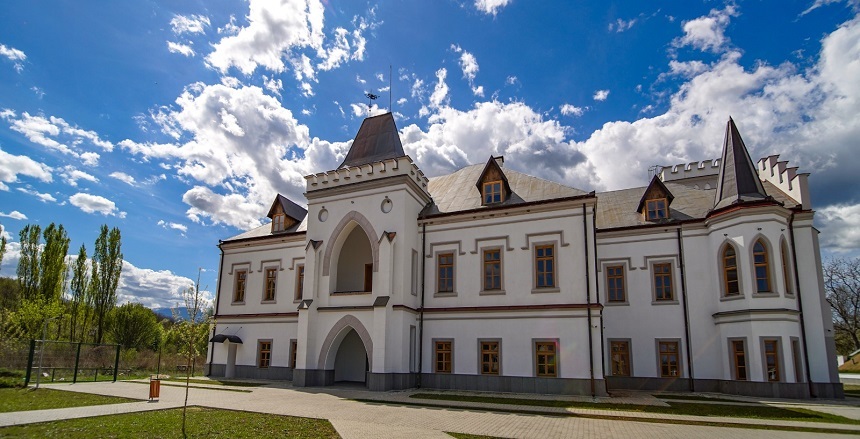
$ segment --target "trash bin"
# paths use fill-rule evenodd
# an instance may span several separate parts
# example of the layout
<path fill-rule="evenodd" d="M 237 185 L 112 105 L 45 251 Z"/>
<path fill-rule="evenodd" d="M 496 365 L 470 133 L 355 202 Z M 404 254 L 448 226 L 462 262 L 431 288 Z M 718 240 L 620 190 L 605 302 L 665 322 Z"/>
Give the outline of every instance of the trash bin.
<path fill-rule="evenodd" d="M 150 379 L 149 396 L 150 401 L 159 399 L 160 391 L 160 380 L 158 376 L 152 377 L 151 375 Z"/>

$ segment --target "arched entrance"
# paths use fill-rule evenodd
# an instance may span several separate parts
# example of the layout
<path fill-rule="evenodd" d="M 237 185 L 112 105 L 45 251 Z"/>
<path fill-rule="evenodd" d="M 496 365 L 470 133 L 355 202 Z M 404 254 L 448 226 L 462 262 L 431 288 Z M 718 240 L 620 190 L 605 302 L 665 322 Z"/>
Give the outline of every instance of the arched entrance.
<path fill-rule="evenodd" d="M 355 329 L 349 328 L 347 333 L 341 342 L 335 357 L 334 372 L 334 381 L 337 382 L 365 383 L 368 369 L 368 357 L 362 341 Z"/>

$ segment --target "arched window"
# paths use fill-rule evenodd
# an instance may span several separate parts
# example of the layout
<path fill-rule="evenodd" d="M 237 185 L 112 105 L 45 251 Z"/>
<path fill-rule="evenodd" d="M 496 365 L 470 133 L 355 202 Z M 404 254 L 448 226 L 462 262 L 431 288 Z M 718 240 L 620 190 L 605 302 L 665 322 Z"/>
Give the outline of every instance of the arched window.
<path fill-rule="evenodd" d="M 768 250 L 760 238 L 755 243 L 753 247 L 753 253 L 756 291 L 760 293 L 771 291 L 769 273 L 770 275 L 769 259 Z"/>
<path fill-rule="evenodd" d="M 736 296 L 740 294 L 738 273 L 737 266 L 737 257 L 734 247 L 727 244 L 722 254 L 722 256 L 724 279 L 724 293 L 726 297 Z"/>
<path fill-rule="evenodd" d="M 789 295 L 793 294 L 791 274 L 791 271 L 789 263 L 789 258 L 788 247 L 784 239 L 781 243 L 781 251 L 782 267 L 785 290 L 785 294 Z"/>

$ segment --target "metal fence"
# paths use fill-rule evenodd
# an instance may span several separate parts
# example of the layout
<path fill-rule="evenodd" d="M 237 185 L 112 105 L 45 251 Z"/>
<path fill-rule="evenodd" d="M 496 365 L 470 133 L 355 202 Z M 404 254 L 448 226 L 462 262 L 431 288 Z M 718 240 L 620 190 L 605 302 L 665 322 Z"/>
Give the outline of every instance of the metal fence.
<path fill-rule="evenodd" d="M 102 381 L 108 379 L 117 381 L 118 367 L 120 355 L 120 344 L 104 344 L 43 340 L 31 340 L 27 357 L 25 386 L 29 385 L 34 375 L 37 386 L 42 381 L 69 381 L 74 383 L 78 381 L 98 381 L 101 374 Z"/>

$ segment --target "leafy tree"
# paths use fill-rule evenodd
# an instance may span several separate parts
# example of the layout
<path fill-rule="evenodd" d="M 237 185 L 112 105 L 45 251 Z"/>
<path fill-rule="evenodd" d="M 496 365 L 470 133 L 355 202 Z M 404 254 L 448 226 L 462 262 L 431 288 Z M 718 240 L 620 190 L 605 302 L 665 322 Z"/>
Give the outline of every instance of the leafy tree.
<path fill-rule="evenodd" d="M 44 230 L 43 236 L 45 244 L 40 256 L 39 267 L 39 283 L 40 295 L 46 302 L 59 300 L 64 289 L 67 270 L 66 258 L 68 251 L 70 240 L 63 226 L 52 223 Z"/>
<path fill-rule="evenodd" d="M 20 286 L 17 280 L 12 278 L 0 277 L 0 309 L 12 310 L 16 309 L 20 299 Z"/>
<path fill-rule="evenodd" d="M 843 335 L 851 339 L 852 350 L 860 350 L 860 298 L 860 258 L 850 259 L 835 258 L 828 261 L 823 268 L 826 294 L 833 311 L 834 327 L 837 335 Z"/>
<path fill-rule="evenodd" d="M 2 268 L 2 261 L 6 251 L 7 240 L 6 239 L 4 235 L 3 237 L 3 228 L 1 224 L 0 227 L 0 268 Z"/>
<path fill-rule="evenodd" d="M 23 299 L 30 300 L 35 299 L 39 293 L 39 280 L 40 242 L 41 228 L 37 225 L 28 225 L 23 228 L 19 231 L 20 251 L 20 256 L 17 269 L 17 274 L 22 296 Z"/>
<path fill-rule="evenodd" d="M 200 272 L 198 272 L 197 283 L 182 292 L 188 317 L 182 320 L 178 313 L 178 309 L 174 311 L 174 317 L 178 322 L 176 326 L 179 340 L 179 352 L 186 357 L 190 370 L 186 377 L 186 385 L 182 419 L 182 432 L 183 438 L 187 437 L 186 430 L 186 413 L 191 375 L 194 369 L 196 357 L 201 354 L 201 334 L 203 334 L 203 350 L 206 344 L 205 339 L 208 333 L 209 317 L 203 311 L 206 306 L 207 302 L 201 293 L 199 282 L 200 278 Z"/>
<path fill-rule="evenodd" d="M 87 254 L 85 246 L 82 244 L 72 269 L 73 272 L 70 287 L 71 297 L 71 310 L 70 339 L 72 341 L 78 340 L 77 335 L 83 336 L 83 329 L 78 333 L 79 315 L 82 310 L 88 315 L 91 304 L 88 299 L 92 297 L 89 288 L 90 281 L 87 264 Z M 88 318 L 84 318 L 82 327 L 85 327 Z"/>
<path fill-rule="evenodd" d="M 158 321 L 153 311 L 138 303 L 127 303 L 111 311 L 111 324 L 108 332 L 114 342 L 120 344 L 123 348 L 139 350 L 151 347 L 156 342 L 156 338 L 160 335 Z"/>
<path fill-rule="evenodd" d="M 63 307 L 58 301 L 46 302 L 38 297 L 32 300 L 22 300 L 17 309 L 13 311 L 9 311 L 4 318 L 4 332 L 11 338 L 34 339 L 40 339 L 42 336 L 42 326 L 44 322 L 50 319 L 55 319 L 63 315 Z M 48 328 L 49 332 L 53 333 L 53 328 Z M 52 325 L 57 325 L 56 320 Z"/>
<path fill-rule="evenodd" d="M 121 251 L 121 234 L 118 228 L 108 229 L 107 225 L 102 225 L 99 236 L 96 241 L 93 258 L 93 272 L 92 281 L 95 285 L 94 292 L 94 304 L 97 329 L 96 342 L 101 344 L 106 324 L 107 313 L 116 305 L 116 294 L 123 263 L 123 255 Z"/>

